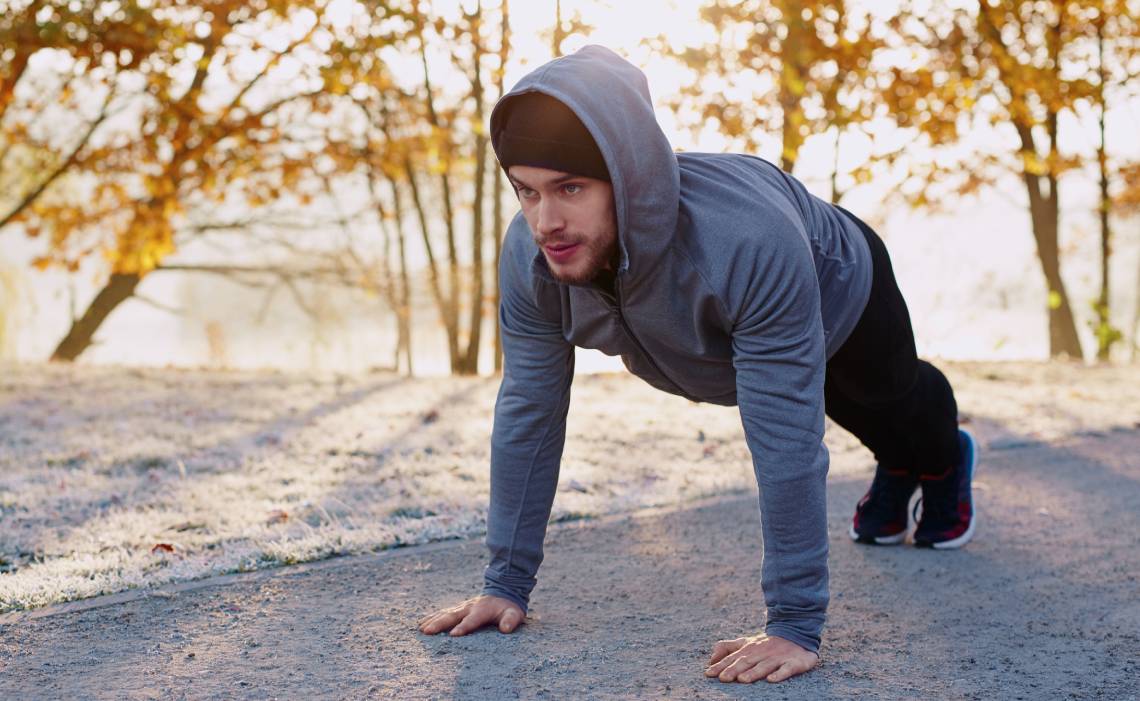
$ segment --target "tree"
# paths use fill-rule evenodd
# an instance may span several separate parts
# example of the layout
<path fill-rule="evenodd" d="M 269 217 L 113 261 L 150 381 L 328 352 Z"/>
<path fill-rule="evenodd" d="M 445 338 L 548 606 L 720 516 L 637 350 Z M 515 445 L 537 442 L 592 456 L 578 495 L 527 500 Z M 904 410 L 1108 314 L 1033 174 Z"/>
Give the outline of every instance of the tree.
<path fill-rule="evenodd" d="M 500 287 L 499 268 L 502 244 L 502 239 L 505 234 L 503 207 L 504 185 L 502 170 L 496 162 L 496 167 L 492 168 L 493 175 L 492 214 L 492 228 L 494 233 L 493 266 L 494 276 L 492 306 L 494 312 L 494 370 L 496 374 L 501 373 L 503 363 L 501 329 L 499 323 Z M 502 0 L 500 15 L 500 38 L 493 81 L 495 86 L 497 100 L 502 98 L 505 93 L 505 73 L 511 50 L 511 34 L 509 18 L 509 0 Z"/>
<path fill-rule="evenodd" d="M 415 2 L 401 11 L 409 26 L 407 43 L 420 63 L 420 80 L 415 84 L 386 89 L 395 102 L 387 112 L 388 128 L 384 142 L 389 153 L 399 153 L 403 168 L 402 179 L 408 190 L 426 254 L 428 282 L 446 334 L 451 371 L 456 374 L 476 374 L 482 342 L 482 325 L 487 314 L 485 257 L 488 141 L 486 133 L 487 65 L 496 55 L 491 53 L 486 11 L 481 0 L 459 5 L 458 15 L 428 14 Z M 429 54 L 443 48 L 453 68 L 461 74 L 469 87 L 461 94 L 451 95 L 437 86 Z M 469 206 L 471 227 L 469 267 L 463 266 L 458 228 L 460 210 Z M 442 223 L 445 258 L 441 261 L 432 225 Z M 433 217 L 429 215 L 428 197 L 438 193 L 442 206 Z M 505 22 L 509 7 L 503 2 L 499 8 L 501 22 Z M 491 187 L 493 196 L 501 197 L 501 185 Z M 501 211 L 492 216 L 496 226 L 501 226 Z"/>
<path fill-rule="evenodd" d="M 915 129 L 929 146 L 942 149 L 961 142 L 963 136 L 987 125 L 1007 135 L 1012 148 L 1006 151 L 966 153 L 956 164 L 930 164 L 914 178 L 919 182 L 913 201 L 929 204 L 932 190 L 949 185 L 956 194 L 967 194 L 995 184 L 1005 175 L 1014 174 L 1023 184 L 1027 198 L 1025 202 L 1047 291 L 1045 303 L 1048 318 L 1050 356 L 1084 357 L 1062 271 L 1059 243 L 1061 178 L 1078 167 L 1081 159 L 1065 152 L 1059 140 L 1059 117 L 1081 100 L 1096 100 L 1096 80 L 1071 69 L 1086 45 L 1089 12 L 1096 12 L 1099 2 L 1047 0 L 985 0 L 976 8 L 949 8 L 939 5 L 905 6 L 906 21 L 899 38 L 916 53 L 909 65 L 893 67 L 895 83 L 886 93 L 898 125 Z"/>
<path fill-rule="evenodd" d="M 561 0 L 555 0 L 555 20 L 549 31 L 544 31 L 541 35 L 549 37 L 551 44 L 551 55 L 556 58 L 564 55 L 563 45 L 568 38 L 575 35 L 587 35 L 592 31 L 593 27 L 582 20 L 581 11 L 576 10 L 568 17 L 564 16 Z"/>
<path fill-rule="evenodd" d="M 1087 72 L 1094 74 L 1095 89 L 1090 99 L 1096 112 L 1099 137 L 1096 154 L 1099 188 L 1097 210 L 1100 229 L 1100 291 L 1093 307 L 1096 317 L 1092 324 L 1097 344 L 1097 360 L 1109 360 L 1112 346 L 1123 338 L 1123 334 L 1111 323 L 1110 268 L 1112 245 L 1113 184 L 1125 174 L 1110 161 L 1106 131 L 1106 121 L 1111 102 L 1116 95 L 1121 102 L 1135 96 L 1128 91 L 1140 60 L 1140 10 L 1123 0 L 1101 0 L 1087 9 L 1085 17 L 1091 41 L 1095 41 L 1095 56 L 1085 60 Z"/>
<path fill-rule="evenodd" d="M 1121 191 L 1113 199 L 1113 209 L 1123 216 L 1135 216 L 1140 214 L 1140 162 L 1135 162 L 1120 168 L 1119 173 L 1122 184 Z M 1135 361 L 1140 350 L 1140 295 L 1138 295 L 1135 303 L 1131 325 L 1130 360 Z M 1138 268 L 1136 280 L 1138 293 L 1140 291 L 1140 268 Z"/>
<path fill-rule="evenodd" d="M 164 35 L 150 13 L 136 2 L 123 2 L 113 5 L 91 1 L 34 0 L 27 2 L 0 2 L 0 111 L 0 228 L 18 220 L 50 187 L 71 171 L 99 128 L 115 111 L 119 75 L 134 69 L 156 50 Z M 30 69 L 33 55 L 43 54 L 56 68 L 48 74 Z M 98 105 L 93 112 L 88 102 Z M 44 128 L 53 123 L 56 129 Z"/>
<path fill-rule="evenodd" d="M 430 134 L 423 129 L 423 112 L 418 100 L 399 85 L 385 56 L 392 50 L 407 49 L 409 42 L 418 41 L 415 11 L 395 6 L 368 5 L 356 31 L 343 31 L 329 48 L 329 53 L 342 58 L 326 68 L 326 81 L 347 88 L 337 92 L 348 111 L 339 111 L 328 132 L 325 153 L 337 163 L 337 177 L 350 179 L 362 175 L 383 241 L 383 253 L 380 263 L 382 281 L 372 287 L 382 295 L 396 317 L 397 335 L 393 368 L 399 369 L 402 356 L 407 377 L 413 376 L 411 283 L 410 278 L 404 190 L 411 184 L 417 211 L 427 233 L 426 215 L 421 202 L 414 163 L 428 160 Z M 403 21 L 392 27 L 391 19 Z M 438 290 L 437 279 L 433 277 L 433 287 Z M 385 31 L 375 31 L 387 23 Z"/>
<path fill-rule="evenodd" d="M 695 132 L 711 121 L 722 133 L 736 141 L 744 150 L 757 151 L 761 134 L 780 133 L 781 168 L 792 173 L 801 147 L 808 136 L 835 128 L 837 147 L 842 131 L 874 116 L 875 93 L 865 88 L 872 53 L 883 43 L 864 21 L 854 22 L 843 0 L 814 0 L 806 3 L 787 0 L 752 0 L 748 2 L 713 1 L 701 8 L 701 17 L 716 31 L 716 40 L 700 46 L 677 47 L 666 37 L 660 37 L 651 43 L 689 68 L 693 77 L 669 103 L 676 113 L 696 105 L 695 114 L 688 117 Z M 832 173 L 832 199 L 837 202 L 841 194 Z"/>
<path fill-rule="evenodd" d="M 176 249 L 180 223 L 194 207 L 215 207 L 233 197 L 255 208 L 302 185 L 302 175 L 314 168 L 314 146 L 290 116 L 319 114 L 324 107 L 320 97 L 338 87 L 324 85 L 318 64 L 319 46 L 330 31 L 322 16 L 326 2 L 214 0 L 188 5 L 177 0 L 154 0 L 149 9 L 158 45 L 124 75 L 124 81 L 137 85 L 129 106 L 139 116 L 107 134 L 98 145 L 89 145 L 73 159 L 77 190 L 37 199 L 25 219 L 29 235 L 50 234 L 50 252 L 35 262 L 42 267 L 58 263 L 74 267 L 79 260 L 101 253 L 111 267 L 108 281 L 51 354 L 54 360 L 73 360 L 87 348 L 100 325 L 115 308 L 133 295 L 141 280 Z"/>

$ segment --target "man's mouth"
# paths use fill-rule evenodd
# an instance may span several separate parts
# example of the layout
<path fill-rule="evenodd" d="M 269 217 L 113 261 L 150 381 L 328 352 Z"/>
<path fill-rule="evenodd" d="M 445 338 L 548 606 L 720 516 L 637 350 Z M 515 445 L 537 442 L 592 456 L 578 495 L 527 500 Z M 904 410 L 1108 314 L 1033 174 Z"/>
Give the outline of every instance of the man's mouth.
<path fill-rule="evenodd" d="M 576 243 L 560 243 L 556 244 L 549 244 L 544 247 L 547 253 L 559 263 L 571 257 L 578 248 L 580 244 Z"/>

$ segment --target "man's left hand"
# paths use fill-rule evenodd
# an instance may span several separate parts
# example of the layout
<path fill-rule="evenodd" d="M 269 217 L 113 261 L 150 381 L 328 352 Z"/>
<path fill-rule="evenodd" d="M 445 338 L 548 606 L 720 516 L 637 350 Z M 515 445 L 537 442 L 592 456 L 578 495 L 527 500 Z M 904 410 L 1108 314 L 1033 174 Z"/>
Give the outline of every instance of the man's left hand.
<path fill-rule="evenodd" d="M 717 677 L 723 682 L 738 682 L 749 683 L 762 679 L 772 682 L 779 682 L 812 669 L 818 664 L 818 655 L 803 648 L 789 640 L 761 633 L 756 635 L 720 641 L 715 644 L 709 666 L 705 672 L 706 676 Z"/>

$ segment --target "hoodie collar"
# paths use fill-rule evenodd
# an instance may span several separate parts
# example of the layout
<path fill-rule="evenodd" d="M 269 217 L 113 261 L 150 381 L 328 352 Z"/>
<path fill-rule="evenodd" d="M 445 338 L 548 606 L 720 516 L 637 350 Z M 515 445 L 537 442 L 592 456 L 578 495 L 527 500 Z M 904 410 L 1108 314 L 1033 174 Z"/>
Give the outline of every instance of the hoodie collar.
<path fill-rule="evenodd" d="M 515 96 L 529 92 L 541 92 L 560 100 L 575 113 L 592 135 L 606 163 L 613 189 L 618 232 L 619 262 L 616 273 L 625 289 L 631 289 L 657 269 L 657 264 L 672 242 L 677 224 L 680 186 L 676 155 L 657 122 L 645 76 L 639 69 L 610 50 L 598 45 L 591 45 L 540 66 L 524 77 L 498 101 L 490 117 L 492 146 L 498 151 L 504 105 Z M 531 265 L 535 274 L 556 283 L 540 250 Z"/>

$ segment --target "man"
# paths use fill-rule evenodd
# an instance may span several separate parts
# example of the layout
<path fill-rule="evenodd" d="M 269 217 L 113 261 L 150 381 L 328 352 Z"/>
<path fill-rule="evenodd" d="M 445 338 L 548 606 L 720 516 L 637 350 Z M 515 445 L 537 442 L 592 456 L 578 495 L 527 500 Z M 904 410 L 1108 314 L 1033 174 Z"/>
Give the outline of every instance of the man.
<path fill-rule="evenodd" d="M 738 154 L 675 153 L 657 124 L 643 73 L 609 50 L 594 45 L 536 68 L 496 105 L 491 117 L 491 142 L 522 204 L 505 236 L 500 271 L 504 374 L 495 406 L 487 544 L 491 553 L 483 594 L 421 620 L 422 632 L 463 635 L 491 623 L 507 634 L 524 621 L 557 481 L 577 345 L 621 356 L 628 370 L 659 389 L 697 401 L 738 406 L 759 487 L 764 554 L 761 583 L 768 611 L 765 632 L 716 644 L 706 674 L 724 681 L 781 681 L 815 667 L 828 600 L 825 480 L 829 456 L 823 441 L 825 412 L 872 449 L 878 464 L 872 486 L 857 506 L 850 534 L 859 543 L 898 544 L 908 536 L 908 500 L 920 488 L 924 505 L 912 540 L 919 546 L 954 549 L 969 541 L 975 526 L 970 487 L 977 448 L 968 433 L 959 430 L 954 395 L 942 372 L 917 358 L 908 313 L 881 239 L 854 215 L 811 196 L 798 181 L 762 159 Z"/>

